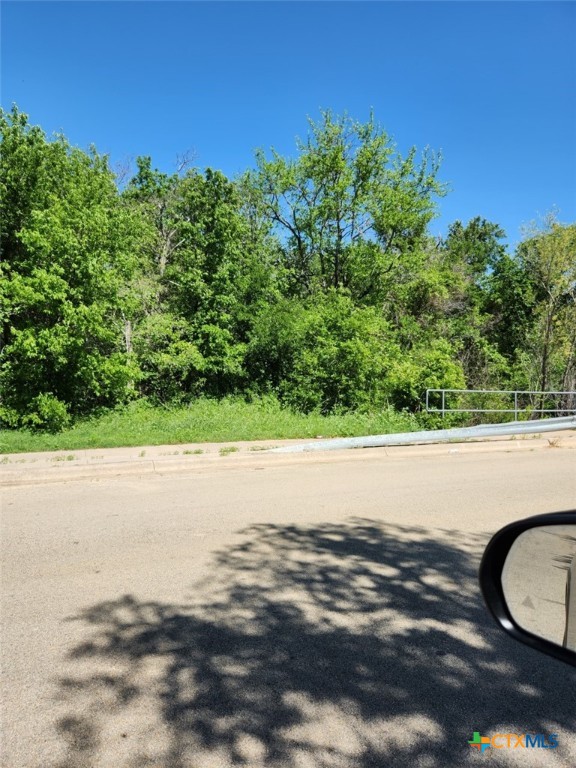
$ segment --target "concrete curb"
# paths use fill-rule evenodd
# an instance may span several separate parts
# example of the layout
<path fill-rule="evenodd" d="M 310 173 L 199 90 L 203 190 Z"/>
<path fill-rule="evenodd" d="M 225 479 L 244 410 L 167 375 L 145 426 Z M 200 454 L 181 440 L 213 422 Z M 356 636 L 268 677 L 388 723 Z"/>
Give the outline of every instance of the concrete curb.
<path fill-rule="evenodd" d="M 549 433 L 544 437 L 527 436 L 485 439 L 481 441 L 454 442 L 435 444 L 352 449 L 344 449 L 326 452 L 288 453 L 272 453 L 267 450 L 280 444 L 301 444 L 302 440 L 253 442 L 180 446 L 157 446 L 141 448 L 93 449 L 70 452 L 65 451 L 30 454 L 11 454 L 0 468 L 0 484 L 7 486 L 31 485 L 127 476 L 161 476 L 179 473 L 190 474 L 239 469 L 263 469 L 306 462 L 323 463 L 338 461 L 357 461 L 372 457 L 378 457 L 387 460 L 461 455 L 478 453 L 530 451 L 546 449 L 576 449 L 576 429 L 557 433 Z"/>

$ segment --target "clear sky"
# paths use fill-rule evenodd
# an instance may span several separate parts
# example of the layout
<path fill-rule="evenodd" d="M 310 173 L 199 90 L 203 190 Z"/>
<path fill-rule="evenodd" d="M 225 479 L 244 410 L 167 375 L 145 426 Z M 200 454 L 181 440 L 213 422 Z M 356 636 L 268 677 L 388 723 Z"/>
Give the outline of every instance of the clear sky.
<path fill-rule="evenodd" d="M 377 120 L 393 136 L 400 150 L 428 145 L 444 154 L 441 176 L 453 189 L 441 202 L 441 217 L 430 226 L 433 234 L 444 233 L 450 222 L 480 215 L 503 226 L 512 244 L 520 238 L 520 226 L 557 206 L 561 222 L 576 221 L 576 4 L 572 2 L 173 2 L 33 2 L 4 0 L 1 5 L 2 62 L 1 103 L 7 109 L 13 101 L 49 134 L 61 130 L 73 144 L 86 148 L 93 142 L 99 151 L 109 153 L 113 164 L 147 153 L 161 170 L 174 171 L 176 155 L 193 149 L 197 166 L 218 168 L 231 176 L 253 165 L 254 148 L 273 146 L 283 154 L 295 154 L 295 137 L 307 134 L 306 116 L 317 118 L 322 107 L 365 121 L 372 107 Z"/>

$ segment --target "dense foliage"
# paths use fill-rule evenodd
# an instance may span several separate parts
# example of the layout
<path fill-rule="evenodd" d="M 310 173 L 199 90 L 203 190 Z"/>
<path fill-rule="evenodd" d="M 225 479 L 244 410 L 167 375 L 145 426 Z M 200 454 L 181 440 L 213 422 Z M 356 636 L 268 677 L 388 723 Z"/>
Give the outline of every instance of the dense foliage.
<path fill-rule="evenodd" d="M 454 222 L 444 240 L 431 239 L 427 229 L 445 189 L 438 179 L 439 159 L 431 153 L 401 155 L 371 116 L 366 125 L 325 111 L 291 159 L 258 151 L 254 168 L 233 181 L 217 171 L 185 167 L 171 176 L 157 171 L 148 157 L 138 158 L 136 173 L 121 190 L 104 156 L 71 147 L 62 135 L 50 140 L 16 108 L 0 114 L 1 147 L 0 168 L 0 420 L 3 425 L 58 431 L 76 418 L 144 396 L 153 403 L 186 402 L 201 395 L 273 395 L 299 411 L 328 413 L 391 407 L 418 412 L 426 387 L 567 390 L 576 388 L 576 225 L 560 225 L 553 217 L 529 233 L 513 254 L 505 249 L 501 227 L 478 217 L 467 223 Z"/>

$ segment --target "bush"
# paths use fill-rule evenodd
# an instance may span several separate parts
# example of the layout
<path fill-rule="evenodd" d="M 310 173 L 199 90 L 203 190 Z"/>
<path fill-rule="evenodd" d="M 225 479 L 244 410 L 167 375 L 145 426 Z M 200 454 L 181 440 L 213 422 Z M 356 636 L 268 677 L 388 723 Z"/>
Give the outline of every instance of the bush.
<path fill-rule="evenodd" d="M 416 347 L 404 353 L 403 359 L 398 361 L 391 372 L 390 385 L 391 400 L 394 407 L 400 410 L 408 410 L 412 412 L 417 412 L 421 410 L 427 389 L 466 389 L 466 384 L 464 374 L 461 366 L 454 358 L 452 349 L 449 343 L 443 339 L 435 339 L 425 346 Z"/>
<path fill-rule="evenodd" d="M 260 384 L 262 389 L 275 391 L 283 403 L 305 413 L 316 411 L 324 414 L 350 410 L 385 406 L 387 398 L 386 381 L 388 369 L 400 352 L 388 325 L 374 307 L 355 307 L 350 297 L 344 292 L 334 290 L 325 295 L 315 297 L 315 301 L 285 300 L 265 309 L 256 320 L 247 352 L 247 369 L 252 379 Z"/>
<path fill-rule="evenodd" d="M 71 421 L 66 404 L 50 393 L 44 393 L 33 399 L 30 404 L 30 409 L 27 414 L 23 416 L 21 420 L 22 426 L 27 427 L 35 431 L 43 431 L 52 433 L 56 433 L 60 432 L 69 426 Z"/>

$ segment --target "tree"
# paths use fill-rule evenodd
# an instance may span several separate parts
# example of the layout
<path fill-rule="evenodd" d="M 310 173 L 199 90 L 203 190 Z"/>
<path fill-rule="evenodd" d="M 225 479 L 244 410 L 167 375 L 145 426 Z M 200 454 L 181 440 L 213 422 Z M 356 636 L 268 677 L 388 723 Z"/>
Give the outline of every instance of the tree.
<path fill-rule="evenodd" d="M 494 320 L 489 303 L 490 280 L 495 270 L 499 270 L 506 257 L 506 249 L 502 242 L 506 234 L 499 225 L 476 216 L 465 225 L 458 220 L 449 227 L 448 235 L 440 245 L 443 272 L 448 278 L 446 282 L 448 289 L 443 309 L 445 316 L 441 335 L 452 342 L 455 355 L 462 365 L 468 389 L 500 387 L 507 374 L 508 364 L 490 336 Z"/>
<path fill-rule="evenodd" d="M 537 389 L 541 391 L 556 390 L 567 391 L 576 388 L 576 225 L 561 225 L 552 213 L 546 217 L 542 227 L 532 225 L 527 232 L 527 237 L 518 249 L 517 258 L 523 270 L 529 277 L 535 295 L 534 322 L 527 335 L 527 352 Z"/>
<path fill-rule="evenodd" d="M 413 148 L 404 159 L 396 152 L 388 135 L 377 126 L 372 116 L 365 125 L 346 117 L 336 117 L 326 110 L 317 124 L 310 120 L 310 132 L 305 142 L 298 141 L 299 158 L 289 161 L 272 150 L 272 159 L 267 159 L 263 151 L 256 152 L 257 168 L 245 177 L 244 184 L 253 190 L 252 198 L 258 198 L 260 209 L 273 225 L 281 240 L 283 261 L 289 272 L 292 292 L 300 296 L 346 287 L 355 299 L 380 301 L 384 287 L 396 279 L 418 248 L 427 226 L 435 211 L 434 197 L 444 193 L 444 188 L 436 179 L 439 163 L 433 154 L 426 152 L 419 163 Z"/>
<path fill-rule="evenodd" d="M 325 294 L 306 299 L 284 298 L 263 308 L 255 320 L 247 350 L 247 368 L 254 386 L 277 395 L 281 401 L 302 412 L 317 411 L 328 413 L 336 409 L 347 410 L 381 407 L 388 402 L 387 378 L 390 370 L 401 355 L 394 333 L 378 311 L 372 307 L 356 307 L 345 290 L 329 289 Z"/>
<path fill-rule="evenodd" d="M 424 371 L 427 367 L 425 350 L 436 350 L 440 357 L 451 359 L 459 369 L 458 375 L 450 373 L 445 379 L 460 380 L 460 387 L 485 388 L 500 386 L 508 367 L 505 359 L 487 334 L 493 321 L 486 303 L 486 294 L 491 265 L 497 262 L 506 252 L 500 241 L 504 234 L 498 226 L 477 217 L 465 225 L 458 221 L 451 225 L 447 237 L 440 240 L 428 237 L 420 244 L 419 268 L 407 271 L 403 280 L 398 280 L 390 287 L 384 309 L 387 317 L 398 332 L 398 339 L 405 354 L 407 365 L 404 370 L 414 372 L 415 395 L 400 399 L 414 404 L 423 394 L 422 387 L 416 383 L 425 379 Z"/>
<path fill-rule="evenodd" d="M 147 200 L 145 209 L 157 232 L 163 258 L 154 260 L 153 269 L 159 268 L 157 309 L 140 318 L 134 332 L 134 347 L 144 373 L 143 387 L 146 393 L 161 399 L 187 398 L 200 392 L 219 395 L 237 391 L 245 386 L 244 355 L 248 334 L 259 305 L 274 294 L 274 272 L 268 258 L 268 246 L 264 232 L 253 228 L 246 215 L 237 186 L 218 171 L 189 169 L 182 177 L 166 177 L 150 169 L 150 161 L 139 164 L 138 176 L 130 183 L 128 191 L 130 198 Z"/>
<path fill-rule="evenodd" d="M 105 157 L 71 148 L 62 135 L 51 142 L 14 107 L 11 113 L 0 112 L 2 155 L 0 165 L 2 244 L 0 308 L 2 313 L 2 346 L 0 352 L 1 418 L 6 424 L 55 427 L 67 421 L 69 414 L 87 413 L 96 406 L 116 404 L 130 396 L 137 373 L 134 359 L 122 349 L 122 286 L 132 274 L 143 221 L 121 203 Z"/>
<path fill-rule="evenodd" d="M 137 202 L 141 207 L 154 228 L 155 236 L 150 242 L 151 255 L 160 278 L 164 273 L 173 254 L 182 243 L 177 232 L 177 219 L 175 213 L 180 187 L 180 178 L 178 174 L 168 175 L 152 168 L 152 162 L 150 156 L 140 156 L 136 159 L 137 173 L 129 182 L 123 194 L 126 200 Z"/>
<path fill-rule="evenodd" d="M 506 247 L 500 242 L 506 236 L 504 230 L 497 224 L 476 216 L 464 226 L 461 221 L 457 221 L 450 225 L 448 234 L 443 244 L 443 249 L 450 254 L 453 263 L 465 266 L 471 279 L 479 286 L 484 284 L 490 269 L 494 268 L 504 256 Z"/>
<path fill-rule="evenodd" d="M 488 336 L 512 367 L 518 361 L 518 357 L 526 346 L 528 335 L 534 323 L 534 313 L 537 303 L 535 288 L 532 280 L 533 276 L 527 271 L 526 266 L 516 254 L 504 253 L 494 266 L 489 278 L 486 294 L 486 308 L 490 318 L 490 324 L 487 330 Z"/>
<path fill-rule="evenodd" d="M 219 171 L 191 168 L 186 160 L 174 175 L 154 170 L 150 157 L 139 157 L 135 176 L 120 191 L 106 157 L 72 148 L 62 135 L 49 139 L 16 108 L 0 115 L 0 420 L 5 425 L 58 429 L 77 416 L 142 395 L 161 402 L 181 401 L 200 395 L 275 393 L 283 402 L 301 410 L 369 409 L 388 405 L 418 411 L 426 388 L 490 388 L 573 389 L 576 385 L 576 225 L 563 226 L 550 216 L 543 228 L 533 228 L 512 256 L 505 250 L 501 227 L 480 217 L 452 224 L 445 239 L 433 239 L 426 230 L 445 187 L 437 181 L 438 158 L 426 150 L 419 160 L 413 148 L 404 158 L 371 116 L 365 124 L 324 111 L 292 160 L 258 151 L 255 169 L 233 182 Z"/>

